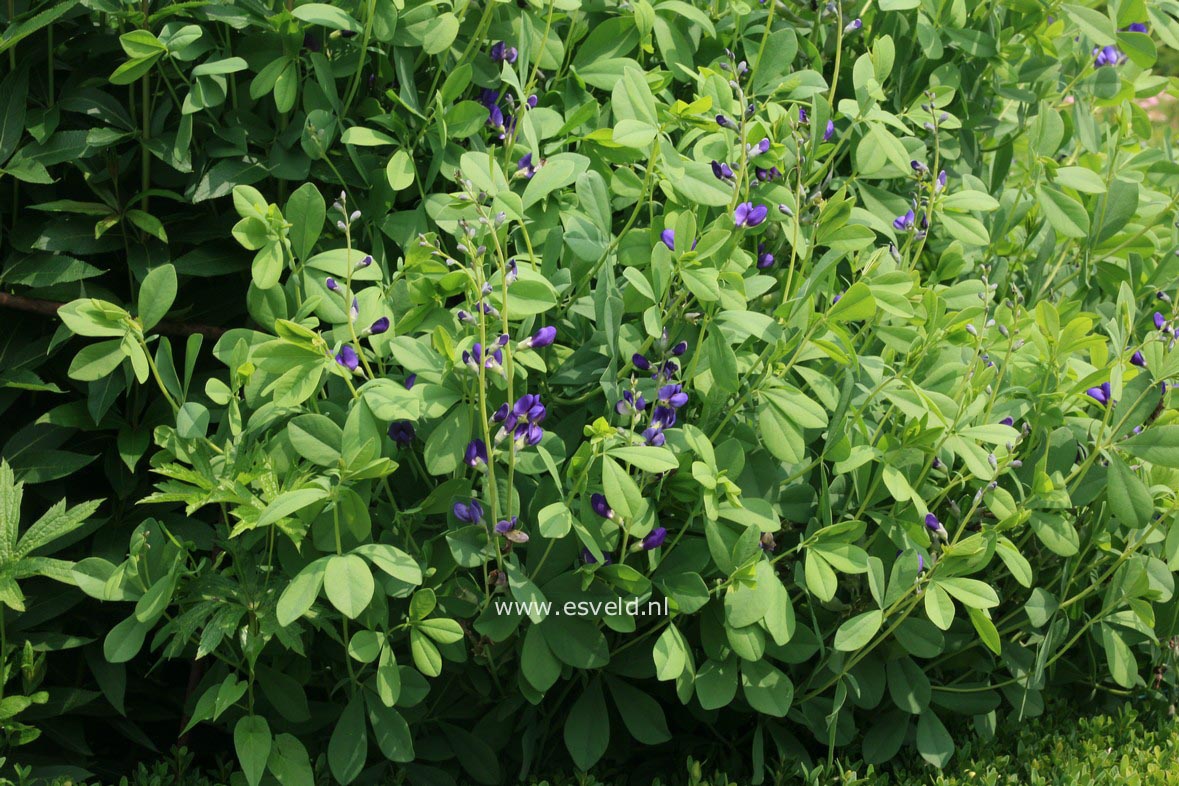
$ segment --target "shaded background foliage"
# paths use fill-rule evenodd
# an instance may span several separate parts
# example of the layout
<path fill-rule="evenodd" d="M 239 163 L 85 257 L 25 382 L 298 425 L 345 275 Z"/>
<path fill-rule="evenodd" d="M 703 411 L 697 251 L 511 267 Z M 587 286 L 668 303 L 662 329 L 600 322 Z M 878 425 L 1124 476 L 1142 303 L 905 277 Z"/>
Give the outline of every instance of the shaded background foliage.
<path fill-rule="evenodd" d="M 325 777 L 494 782 L 541 769 L 623 766 L 641 780 L 704 750 L 735 773 L 857 746 L 867 760 L 886 761 L 907 741 L 940 766 L 970 723 L 985 734 L 1000 713 L 1037 714 L 1049 676 L 1066 690 L 1169 691 L 1174 618 L 1176 419 L 1158 385 L 1178 370 L 1166 330 L 1179 272 L 1173 223 L 1179 168 L 1139 101 L 1171 94 L 1170 79 L 1152 73 L 1157 44 L 1179 48 L 1179 3 L 1124 2 L 1098 6 L 884 0 L 866 5 L 607 2 L 112 3 L 11 4 L 0 50 L 3 337 L 0 341 L 0 452 L 24 486 L 22 530 L 59 500 L 103 500 L 54 543 L 54 556 L 88 566 L 65 574 L 55 562 L 8 568 L 26 602 L 6 610 L 6 700 L 29 697 L 4 723 L 20 761 L 113 774 L 183 738 L 206 758 L 234 748 L 251 783 L 309 752 Z M 475 336 L 455 310 L 477 313 L 483 346 L 499 329 L 480 307 L 484 280 L 504 281 L 510 256 L 521 277 L 498 303 L 515 341 L 547 323 L 559 329 L 552 349 L 522 351 L 511 379 L 549 404 L 544 451 L 508 490 L 461 466 L 471 412 L 505 398 L 485 369 L 466 377 L 461 357 Z M 331 588 L 306 619 L 285 619 L 279 598 L 314 555 L 331 556 L 330 519 L 343 513 L 374 524 L 355 543 L 395 547 L 412 560 L 363 613 Z M 596 597 L 668 594 L 680 616 L 574 630 L 487 619 L 489 562 L 518 599 L 578 588 Z M 681 342 L 687 404 L 660 450 L 609 425 L 632 375 L 653 404 L 653 387 L 631 356 Z M 493 555 L 470 541 L 451 504 L 493 489 L 519 514 L 530 545 Z M 333 357 L 351 344 L 400 388 L 411 372 L 422 380 L 405 394 L 374 386 L 372 396 L 418 430 L 405 446 L 349 390 Z M 356 283 L 363 325 L 391 316 L 390 334 L 362 346 L 323 277 Z M 629 558 L 638 570 L 586 566 L 580 550 L 620 555 L 662 525 L 669 543 Z M 211 494 L 202 449 L 236 457 Z M 769 209 L 759 226 L 734 228 L 734 208 L 748 200 Z M 306 395 L 263 392 L 292 362 Z M 603 522 L 588 498 L 600 490 L 625 526 Z M 338 455 L 351 452 L 374 465 L 332 476 Z M 94 297 L 114 309 L 74 304 L 55 322 L 57 304 Z M 343 191 L 354 222 L 327 206 Z M 731 162 L 732 179 L 714 178 L 710 161 Z M 375 428 L 380 459 L 364 442 Z"/>

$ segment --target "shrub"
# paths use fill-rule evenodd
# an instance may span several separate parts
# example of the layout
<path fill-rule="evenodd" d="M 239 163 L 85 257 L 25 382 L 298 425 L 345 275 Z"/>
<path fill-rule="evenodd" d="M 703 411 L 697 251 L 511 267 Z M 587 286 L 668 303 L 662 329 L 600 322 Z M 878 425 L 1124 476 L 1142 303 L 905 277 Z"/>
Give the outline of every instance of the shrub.
<path fill-rule="evenodd" d="M 86 670 L 37 720 L 80 761 L 91 757 L 74 705 L 111 717 L 139 708 L 112 728 L 139 746 L 203 734 L 234 750 L 245 782 L 311 783 L 319 755 L 336 782 L 495 783 L 570 769 L 659 774 L 704 750 L 753 781 L 814 747 L 887 763 L 908 744 L 939 768 L 952 759 L 962 717 L 987 730 L 1003 715 L 1036 717 L 1052 687 L 1143 693 L 1170 689 L 1178 555 L 1179 419 L 1173 411 L 1176 165 L 1135 100 L 1163 94 L 1169 81 L 1151 72 L 1157 45 L 1179 38 L 1174 4 L 936 3 L 893 0 L 859 6 L 575 0 L 475 4 L 389 0 L 352 3 L 121 6 L 94 0 L 30 8 L 9 24 L 0 158 L 9 181 L 4 304 L 27 312 L 5 346 L 6 453 L 18 477 L 52 497 L 99 485 L 108 501 L 68 575 L 78 590 L 29 621 L 27 639 Z M 50 335 L 41 315 L 57 312 L 64 326 Z"/>

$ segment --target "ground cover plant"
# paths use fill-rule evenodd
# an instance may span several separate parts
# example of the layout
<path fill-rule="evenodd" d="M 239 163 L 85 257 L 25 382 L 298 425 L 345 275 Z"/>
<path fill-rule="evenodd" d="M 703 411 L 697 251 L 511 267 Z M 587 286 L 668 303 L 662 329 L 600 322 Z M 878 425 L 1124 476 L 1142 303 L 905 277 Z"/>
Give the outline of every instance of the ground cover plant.
<path fill-rule="evenodd" d="M 1177 621 L 1179 418 L 1176 414 L 1179 164 L 1147 112 L 1175 90 L 1154 68 L 1159 47 L 1179 48 L 1179 3 L 1080 4 L 895 0 L 842 4 L 573 0 L 204 4 L 65 0 L 9 6 L 0 51 L 3 340 L 0 344 L 0 639 L 4 756 L 38 775 L 113 779 L 183 743 L 205 767 L 229 751 L 238 782 L 485 783 L 593 772 L 647 783 L 693 756 L 755 784 L 804 762 L 855 759 L 877 766 L 911 754 L 944 768 L 965 739 L 1041 713 L 1053 692 L 1172 696 Z"/>

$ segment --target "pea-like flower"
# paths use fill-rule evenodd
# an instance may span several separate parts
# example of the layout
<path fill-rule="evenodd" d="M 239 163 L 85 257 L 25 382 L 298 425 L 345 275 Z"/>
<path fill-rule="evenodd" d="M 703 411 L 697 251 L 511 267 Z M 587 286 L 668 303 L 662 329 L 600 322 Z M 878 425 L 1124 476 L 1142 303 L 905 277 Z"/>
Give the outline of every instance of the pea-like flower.
<path fill-rule="evenodd" d="M 688 402 L 688 395 L 682 391 L 682 386 L 678 384 L 669 384 L 660 388 L 658 392 L 658 403 L 662 405 L 666 405 L 678 410 Z"/>
<path fill-rule="evenodd" d="M 924 525 L 931 533 L 939 538 L 944 542 L 948 542 L 948 533 L 938 518 L 932 513 L 927 513 L 924 520 Z"/>
<path fill-rule="evenodd" d="M 734 212 L 734 219 L 736 227 L 740 228 L 744 227 L 751 228 L 758 226 L 766 220 L 768 213 L 768 208 L 763 205 L 755 205 L 751 202 L 743 202 L 737 206 Z"/>
<path fill-rule="evenodd" d="M 1117 65 L 1125 61 L 1125 56 L 1116 46 L 1110 45 L 1102 47 L 1095 47 L 1092 53 L 1094 56 L 1094 66 L 1099 68 L 1104 66 Z"/>
<path fill-rule="evenodd" d="M 507 46 L 506 42 L 500 41 L 492 45 L 489 53 L 493 62 L 502 63 L 502 62 L 515 63 L 518 57 L 518 52 L 516 48 Z"/>
<path fill-rule="evenodd" d="M 1127 32 L 1136 32 L 1145 34 L 1148 33 L 1148 28 L 1145 23 L 1137 22 L 1135 23 L 1131 23 L 1126 29 Z"/>
<path fill-rule="evenodd" d="M 721 114 L 717 114 L 715 120 L 719 127 L 726 128 L 733 128 L 736 126 L 728 118 Z"/>
<path fill-rule="evenodd" d="M 582 560 L 587 564 L 597 564 L 597 561 L 588 548 L 583 548 L 581 555 Z M 604 565 L 609 565 L 613 562 L 611 554 L 604 554 Z"/>
<path fill-rule="evenodd" d="M 613 519 L 615 515 L 614 511 L 610 507 L 604 494 L 598 493 L 591 494 L 590 502 L 592 510 L 599 516 L 605 519 Z"/>
<path fill-rule="evenodd" d="M 337 292 L 341 291 L 341 288 L 337 281 L 332 277 L 328 276 L 326 279 L 325 284 L 328 290 L 333 292 Z"/>
<path fill-rule="evenodd" d="M 860 30 L 862 27 L 862 20 L 858 17 L 844 27 L 844 33 L 847 34 Z"/>
<path fill-rule="evenodd" d="M 481 439 L 475 438 L 470 441 L 464 453 L 464 463 L 473 468 L 481 468 L 487 465 L 489 458 L 488 450 L 486 445 Z"/>
<path fill-rule="evenodd" d="M 514 543 L 521 544 L 528 542 L 529 536 L 520 529 L 518 523 L 518 518 L 513 515 L 510 519 L 497 522 L 494 528 L 496 533 Z"/>
<path fill-rule="evenodd" d="M 519 348 L 529 348 L 536 349 L 548 346 L 552 344 L 556 338 L 557 332 L 556 328 L 552 326 L 544 326 L 538 330 L 530 337 L 521 341 L 518 345 Z"/>
<path fill-rule="evenodd" d="M 999 421 L 1000 425 L 1003 425 L 1007 426 L 1012 427 L 1014 423 L 1013 417 L 1008 416 Z"/>
<path fill-rule="evenodd" d="M 1165 332 L 1168 326 L 1167 320 L 1162 313 L 1156 311 L 1153 315 L 1153 323 L 1156 329 Z"/>
<path fill-rule="evenodd" d="M 661 240 L 669 250 L 674 251 L 675 249 L 675 235 L 673 229 L 664 229 L 660 236 Z"/>
<path fill-rule="evenodd" d="M 1144 368 L 1146 367 L 1146 362 L 1144 357 L 1141 351 L 1135 351 L 1131 358 L 1131 363 L 1136 366 Z"/>
<path fill-rule="evenodd" d="M 416 438 L 416 433 L 413 424 L 407 420 L 399 420 L 391 422 L 388 428 L 388 435 L 395 442 L 400 445 L 406 445 L 412 442 Z"/>
<path fill-rule="evenodd" d="M 711 163 L 712 172 L 717 179 L 724 181 L 732 181 L 735 177 L 734 171 L 728 163 L 721 162 L 714 160 Z"/>
<path fill-rule="evenodd" d="M 892 223 L 895 229 L 902 231 L 911 231 L 915 225 L 915 212 L 911 209 L 904 214 L 895 218 Z"/>
<path fill-rule="evenodd" d="M 760 269 L 764 269 L 772 266 L 775 260 L 773 254 L 766 251 L 766 247 L 765 243 L 759 243 L 758 248 L 757 267 Z"/>
<path fill-rule="evenodd" d="M 390 326 L 390 319 L 387 317 L 380 317 L 370 325 L 370 327 L 365 331 L 367 335 L 377 335 L 382 334 L 388 331 Z"/>
<path fill-rule="evenodd" d="M 628 390 L 623 392 L 623 398 L 616 403 L 615 407 L 617 414 L 633 416 L 645 409 L 647 404 L 642 394 L 636 394 Z"/>
<path fill-rule="evenodd" d="M 827 120 L 827 127 L 823 131 L 823 142 L 831 142 L 831 137 L 835 136 L 835 120 Z"/>
<path fill-rule="evenodd" d="M 501 367 L 503 360 L 503 354 L 501 349 L 497 348 L 485 353 L 481 344 L 476 342 L 470 351 L 463 350 L 462 360 L 473 372 L 478 373 L 481 364 L 488 369 L 495 370 Z"/>
<path fill-rule="evenodd" d="M 351 372 L 355 372 L 358 368 L 359 364 L 359 358 L 354 348 L 350 345 L 344 345 L 335 356 L 335 361 L 341 366 Z"/>
<path fill-rule="evenodd" d="M 530 179 L 535 175 L 537 168 L 533 163 L 533 156 L 531 152 L 521 157 L 517 163 L 517 170 L 520 175 L 526 178 Z"/>
<path fill-rule="evenodd" d="M 1092 387 L 1086 390 L 1084 393 L 1098 403 L 1104 405 L 1108 404 L 1112 398 L 1110 382 L 1106 382 L 1097 387 Z"/>
<path fill-rule="evenodd" d="M 667 534 L 666 528 L 662 527 L 656 527 L 642 539 L 639 545 L 640 549 L 646 551 L 653 550 L 662 546 L 665 541 Z"/>
<path fill-rule="evenodd" d="M 482 522 L 484 513 L 482 505 L 476 499 L 472 499 L 467 503 L 460 501 L 455 502 L 452 509 L 455 518 L 462 522 L 472 524 L 477 524 Z"/>

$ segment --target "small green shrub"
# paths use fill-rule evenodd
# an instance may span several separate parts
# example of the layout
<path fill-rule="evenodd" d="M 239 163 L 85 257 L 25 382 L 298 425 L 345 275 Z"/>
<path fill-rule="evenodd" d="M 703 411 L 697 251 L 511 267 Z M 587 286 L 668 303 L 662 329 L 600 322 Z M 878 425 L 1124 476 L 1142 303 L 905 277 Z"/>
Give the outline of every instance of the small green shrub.
<path fill-rule="evenodd" d="M 69 591 L 32 580 L 19 646 L 51 654 L 46 704 L 21 715 L 48 739 L 20 752 L 29 763 L 77 764 L 107 779 L 181 740 L 199 754 L 196 768 L 233 756 L 241 783 L 491 783 L 586 771 L 641 780 L 678 770 L 688 756 L 755 783 L 804 761 L 854 757 L 878 766 L 910 751 L 943 768 L 975 728 L 1039 716 L 1052 692 L 1172 693 L 1179 561 L 1179 416 L 1175 409 L 1178 166 L 1135 101 L 1174 91 L 1153 69 L 1159 44 L 1179 46 L 1179 5 L 1169 0 L 1080 4 L 911 0 L 804 4 L 662 0 L 383 0 L 220 4 L 65 0 L 11 7 L 0 49 L 11 61 L 0 85 L 4 304 L 23 314 L 0 344 L 4 455 L 41 504 L 67 496 L 104 496 L 96 526 L 70 543 Z"/>

